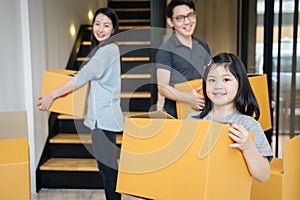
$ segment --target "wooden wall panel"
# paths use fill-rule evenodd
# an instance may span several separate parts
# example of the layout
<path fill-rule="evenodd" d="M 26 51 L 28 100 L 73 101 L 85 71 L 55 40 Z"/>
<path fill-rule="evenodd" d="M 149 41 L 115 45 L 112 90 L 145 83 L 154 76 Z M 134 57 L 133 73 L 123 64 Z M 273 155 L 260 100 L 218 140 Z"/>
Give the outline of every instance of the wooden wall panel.
<path fill-rule="evenodd" d="M 211 50 L 212 56 L 220 52 L 231 52 L 237 54 L 238 34 L 238 0 L 194 0 L 196 8 L 197 16 L 197 27 L 195 32 L 195 36 L 206 41 L 209 45 Z"/>

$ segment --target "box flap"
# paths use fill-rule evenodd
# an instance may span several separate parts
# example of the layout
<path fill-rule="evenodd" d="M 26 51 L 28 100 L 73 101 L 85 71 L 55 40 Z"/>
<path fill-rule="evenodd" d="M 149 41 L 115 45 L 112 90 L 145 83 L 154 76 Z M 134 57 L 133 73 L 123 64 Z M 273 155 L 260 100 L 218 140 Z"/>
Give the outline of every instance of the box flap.
<path fill-rule="evenodd" d="M 272 128 L 271 115 L 268 90 L 267 79 L 266 74 L 261 74 L 263 75 L 251 75 L 247 77 L 249 77 L 249 81 L 251 85 L 253 91 L 257 100 L 260 110 L 260 117 L 258 120 L 260 123 L 264 131 L 268 130 Z"/>
<path fill-rule="evenodd" d="M 270 109 L 269 100 L 269 95 L 268 95 L 266 74 L 259 75 L 250 74 L 252 75 L 248 75 L 251 86 L 259 105 L 260 109 L 260 117 L 258 120 L 260 123 L 264 131 L 268 130 L 272 128 Z M 194 111 L 192 107 L 189 104 L 177 101 L 176 103 L 177 115 L 178 119 L 186 119 L 187 116 Z M 175 88 L 181 91 L 187 92 L 202 85 L 202 79 L 196 79 L 194 80 L 193 80 L 174 85 L 174 89 Z"/>
<path fill-rule="evenodd" d="M 28 154 L 28 142 L 27 138 L 17 138 L 19 139 L 14 139 L 0 140 L 0 164 L 7 164 L 21 162 L 28 162 L 29 159 Z"/>
<path fill-rule="evenodd" d="M 50 69 L 45 71 L 50 72 L 52 72 L 53 73 L 65 75 L 69 76 L 73 76 L 77 74 L 79 72 L 74 70 L 59 69 Z"/>
<path fill-rule="evenodd" d="M 279 158 L 273 158 L 270 164 L 270 171 L 272 174 L 281 175 L 283 172 L 283 160 Z"/>
<path fill-rule="evenodd" d="M 300 161 L 299 157 L 300 153 L 300 136 L 297 136 L 283 143 L 283 163 L 284 167 L 283 169 L 284 173 L 295 168 L 300 166 Z"/>
<path fill-rule="evenodd" d="M 136 114 L 128 115 L 126 116 L 129 118 L 151 118 L 168 119 L 175 119 L 174 117 L 165 112 L 161 111 L 155 111 L 151 112 L 145 112 Z"/>
<path fill-rule="evenodd" d="M 190 81 L 177 84 L 173 85 L 175 86 L 173 87 L 180 91 L 185 92 L 189 92 L 198 87 L 202 86 L 202 79 L 196 79 Z M 186 118 L 190 113 L 194 111 L 192 107 L 188 104 L 183 102 L 176 101 L 177 117 L 179 119 L 186 119 Z M 203 92 L 202 93 L 203 95 Z"/>

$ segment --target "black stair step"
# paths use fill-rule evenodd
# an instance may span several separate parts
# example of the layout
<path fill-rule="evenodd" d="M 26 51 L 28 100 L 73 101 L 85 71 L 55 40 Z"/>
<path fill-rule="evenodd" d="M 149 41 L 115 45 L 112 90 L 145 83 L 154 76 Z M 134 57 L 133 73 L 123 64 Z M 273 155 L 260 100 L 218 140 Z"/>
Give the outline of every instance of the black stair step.
<path fill-rule="evenodd" d="M 38 174 L 38 185 L 43 188 L 75 188 L 73 189 L 80 188 L 93 188 L 97 189 L 102 187 L 103 189 L 102 178 L 98 171 L 97 164 L 95 159 L 89 159 L 59 158 L 51 158 L 44 163 L 39 167 Z"/>
<path fill-rule="evenodd" d="M 131 3 L 140 2 L 148 2 L 151 0 L 112 0 L 108 1 L 111 3 L 112 2 L 133 2 Z"/>
<path fill-rule="evenodd" d="M 51 156 L 54 158 L 94 158 L 93 153 L 93 148 L 91 144 L 51 144 L 50 146 Z"/>
<path fill-rule="evenodd" d="M 71 189 L 103 189 L 103 181 L 102 177 L 99 172 L 84 172 L 62 171 L 42 171 L 44 172 L 39 171 L 38 173 L 37 184 L 39 187 L 39 189 L 44 188 L 52 188 L 56 189 L 60 188 Z"/>
<path fill-rule="evenodd" d="M 133 6 L 135 7 L 123 8 L 114 8 L 114 11 L 118 13 L 133 13 L 133 12 L 137 13 L 150 12 L 150 8 L 148 7 L 139 7 Z"/>
<path fill-rule="evenodd" d="M 128 62 L 122 62 L 122 73 L 128 73 L 132 74 L 151 73 L 151 69 L 153 66 L 148 62 L 140 62 L 134 61 L 136 62 L 130 61 L 126 61 Z"/>
<path fill-rule="evenodd" d="M 131 23 L 119 23 L 119 27 L 120 31 L 124 31 L 125 28 L 123 27 L 127 27 L 126 30 L 141 28 L 148 28 L 150 27 L 150 23 L 140 23 L 135 22 Z"/>
<path fill-rule="evenodd" d="M 121 107 L 124 112 L 128 111 L 133 112 L 146 112 L 151 111 L 151 98 L 122 98 L 121 101 Z"/>
<path fill-rule="evenodd" d="M 144 29 L 137 29 L 120 32 L 120 33 L 113 36 L 115 41 L 121 42 L 125 41 L 126 42 L 130 42 L 128 41 L 134 42 L 139 41 L 137 42 L 145 41 L 149 42 L 150 40 L 151 30 L 150 28 L 146 28 Z"/>
<path fill-rule="evenodd" d="M 85 25 L 84 29 L 84 33 L 83 33 L 82 38 L 83 42 L 85 40 L 90 40 L 92 32 L 92 26 L 90 25 Z"/>
<path fill-rule="evenodd" d="M 121 46 L 123 45 L 119 46 L 120 51 L 120 55 L 123 57 L 150 57 L 151 53 L 151 49 L 145 46 Z M 146 60 L 149 61 L 150 61 L 150 59 Z"/>
<path fill-rule="evenodd" d="M 84 57 L 88 56 L 91 51 L 91 46 L 83 45 L 81 45 L 78 52 L 77 56 L 80 57 Z"/>
<path fill-rule="evenodd" d="M 109 3 L 109 7 L 114 8 L 114 9 L 117 8 L 149 8 L 150 6 L 150 0 L 145 0 L 147 1 L 112 1 Z"/>
<path fill-rule="evenodd" d="M 151 63 L 139 62 L 123 62 L 122 65 L 121 70 L 122 74 L 140 74 L 151 73 L 153 67 Z"/>
<path fill-rule="evenodd" d="M 136 11 L 132 12 L 121 11 L 117 12 L 118 18 L 121 19 L 150 19 L 150 11 Z"/>
<path fill-rule="evenodd" d="M 151 78 L 149 79 L 122 79 L 122 90 L 123 92 L 128 91 L 145 92 L 150 92 L 151 86 Z"/>
<path fill-rule="evenodd" d="M 89 128 L 84 125 L 83 122 L 85 120 L 81 119 L 58 119 L 58 126 L 59 132 L 64 133 L 88 133 L 90 132 Z"/>
<path fill-rule="evenodd" d="M 53 137 L 49 140 L 50 146 L 51 156 L 54 158 L 94 158 L 93 154 L 93 150 L 91 136 L 90 134 L 79 134 L 63 133 L 59 133 Z M 119 147 L 121 147 L 122 137 L 119 133 L 116 137 L 116 142 Z"/>

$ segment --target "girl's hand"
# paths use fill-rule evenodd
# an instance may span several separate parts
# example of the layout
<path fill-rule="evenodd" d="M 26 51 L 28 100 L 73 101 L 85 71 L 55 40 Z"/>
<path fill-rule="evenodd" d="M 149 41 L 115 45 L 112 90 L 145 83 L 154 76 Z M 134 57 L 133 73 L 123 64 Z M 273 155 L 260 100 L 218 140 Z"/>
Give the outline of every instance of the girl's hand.
<path fill-rule="evenodd" d="M 229 148 L 230 147 L 233 148 L 237 148 L 241 150 L 243 152 L 253 149 L 253 147 L 255 147 L 254 143 L 251 138 L 248 132 L 242 125 L 232 124 L 232 125 L 229 129 L 229 137 L 236 143 L 230 144 Z"/>
<path fill-rule="evenodd" d="M 201 110 L 203 109 L 205 105 L 205 101 L 202 90 L 202 87 L 198 87 L 198 88 L 192 90 L 190 94 L 192 98 L 192 100 L 190 104 L 191 104 L 193 109 L 197 110 Z"/>
<path fill-rule="evenodd" d="M 43 95 L 38 98 L 39 102 L 37 106 L 39 107 L 39 110 L 43 111 L 47 111 L 52 104 L 54 99 L 52 96 L 53 95 L 47 94 L 45 94 Z"/>

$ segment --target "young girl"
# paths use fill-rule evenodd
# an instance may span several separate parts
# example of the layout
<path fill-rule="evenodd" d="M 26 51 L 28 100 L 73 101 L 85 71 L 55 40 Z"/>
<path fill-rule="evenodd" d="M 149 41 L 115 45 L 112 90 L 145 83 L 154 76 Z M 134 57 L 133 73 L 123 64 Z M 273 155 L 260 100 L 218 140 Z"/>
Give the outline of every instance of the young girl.
<path fill-rule="evenodd" d="M 221 53 L 213 57 L 212 61 L 206 68 L 204 74 L 203 89 L 205 100 L 205 106 L 203 110 L 189 115 L 187 119 L 193 119 L 214 120 L 223 123 L 227 123 L 231 124 L 229 131 L 229 137 L 235 142 L 229 147 L 241 149 L 251 175 L 257 180 L 261 182 L 264 182 L 268 180 L 270 173 L 270 168 L 269 161 L 272 159 L 273 153 L 259 122 L 255 120 L 259 118 L 260 113 L 257 101 L 251 88 L 244 65 L 240 59 L 233 54 L 225 53 Z M 253 132 L 255 135 L 254 143 L 247 132 Z M 253 114 L 255 114 L 255 119 L 253 118 Z"/>
<path fill-rule="evenodd" d="M 78 88 L 90 81 L 90 88 L 88 98 L 88 104 L 86 117 L 84 123 L 91 131 L 94 154 L 97 160 L 99 170 L 103 178 L 104 189 L 107 200 L 121 200 L 121 195 L 115 192 L 116 187 L 117 173 L 118 166 L 117 165 L 118 149 L 116 146 L 116 134 L 123 131 L 123 117 L 120 105 L 120 93 L 121 89 L 120 68 L 120 55 L 118 46 L 109 40 L 112 35 L 118 33 L 118 19 L 116 13 L 108 8 L 101 8 L 96 11 L 93 21 L 93 26 L 92 43 L 94 46 L 93 55 L 89 62 L 83 66 L 76 76 L 65 84 L 48 94 L 43 95 L 39 97 L 39 106 L 40 110 L 48 110 L 51 105 L 53 100 Z"/>

